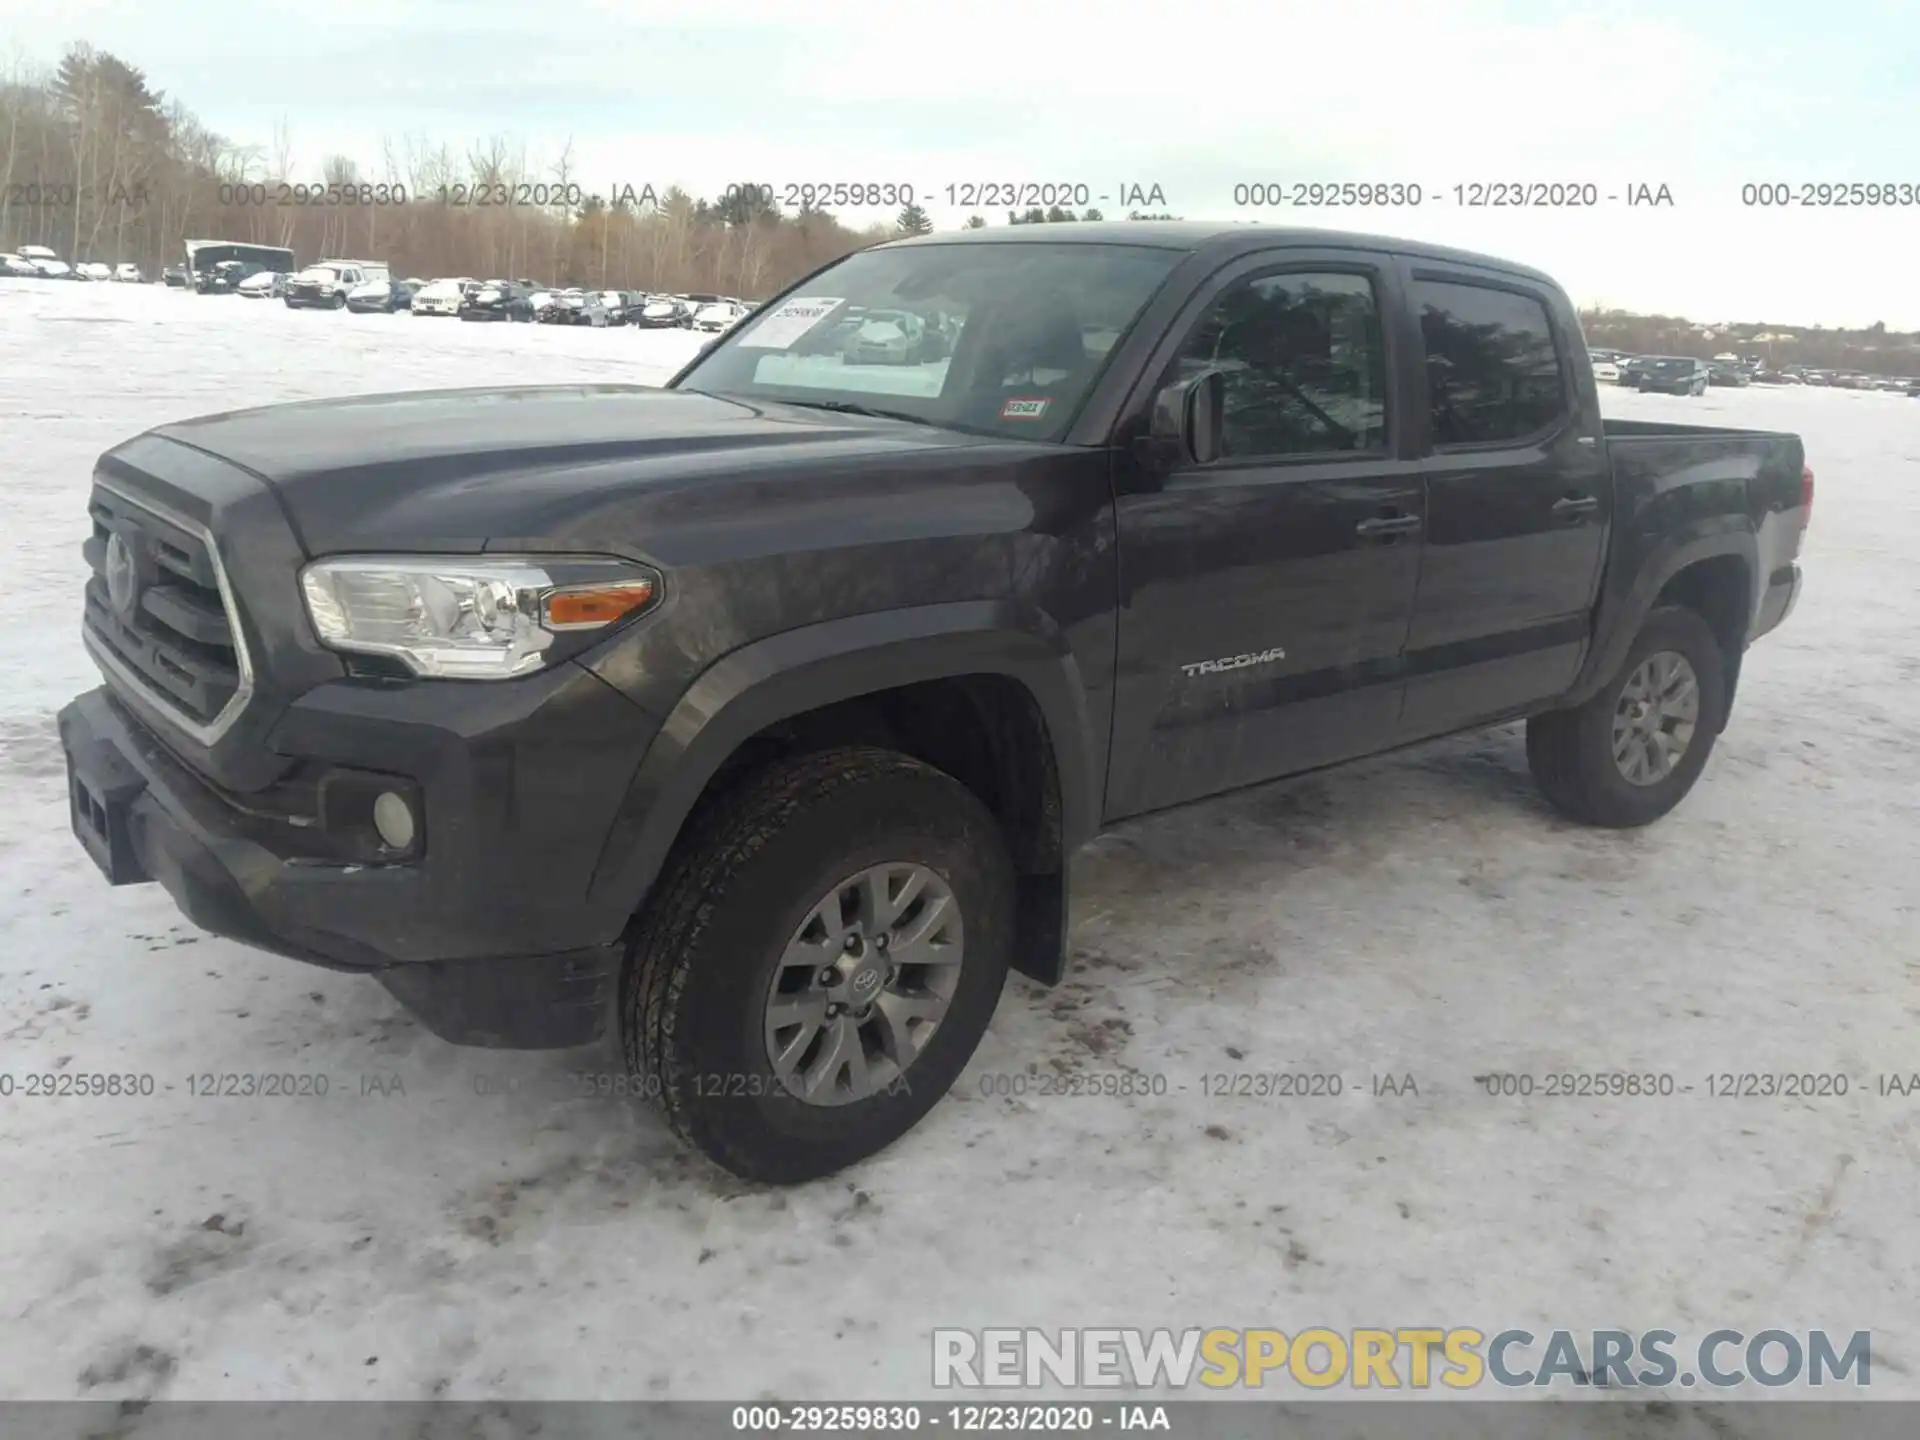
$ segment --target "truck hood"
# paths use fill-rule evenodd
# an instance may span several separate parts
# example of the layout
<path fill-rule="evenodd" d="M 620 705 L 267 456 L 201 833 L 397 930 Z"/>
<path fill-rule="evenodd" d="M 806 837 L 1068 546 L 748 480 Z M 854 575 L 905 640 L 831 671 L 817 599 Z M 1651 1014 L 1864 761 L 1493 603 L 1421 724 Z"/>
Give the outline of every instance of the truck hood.
<path fill-rule="evenodd" d="M 469 553 L 486 548 L 641 550 L 676 511 L 728 509 L 715 488 L 818 481 L 851 468 L 885 466 L 895 457 L 932 450 L 957 450 L 1007 443 L 913 424 L 692 392 L 606 385 L 429 391 L 288 404 L 197 418 L 156 428 L 153 434 L 236 464 L 273 487 L 310 557 L 358 550 Z"/>

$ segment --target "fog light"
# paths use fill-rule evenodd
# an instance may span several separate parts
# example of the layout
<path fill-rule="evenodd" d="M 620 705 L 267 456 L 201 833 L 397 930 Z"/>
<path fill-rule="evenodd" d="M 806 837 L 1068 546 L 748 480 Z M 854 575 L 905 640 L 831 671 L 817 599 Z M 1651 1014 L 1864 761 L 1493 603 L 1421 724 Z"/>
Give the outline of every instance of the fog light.
<path fill-rule="evenodd" d="M 407 850 L 415 839 L 415 822 L 410 807 L 401 795 L 388 791 L 378 795 L 374 802 L 372 814 L 375 827 L 382 841 L 393 850 Z"/>

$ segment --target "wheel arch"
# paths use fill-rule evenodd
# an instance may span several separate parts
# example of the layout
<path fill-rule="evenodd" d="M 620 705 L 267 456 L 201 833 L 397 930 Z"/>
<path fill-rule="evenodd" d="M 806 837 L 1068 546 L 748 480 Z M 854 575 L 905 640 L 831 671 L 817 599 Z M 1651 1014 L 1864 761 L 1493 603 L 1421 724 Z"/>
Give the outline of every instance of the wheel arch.
<path fill-rule="evenodd" d="M 1561 704 L 1577 705 L 1592 697 L 1614 677 L 1649 615 L 1661 604 L 1682 604 L 1702 614 L 1721 644 L 1727 667 L 1729 705 L 1763 582 L 1755 538 L 1740 516 L 1726 516 L 1720 526 L 1670 537 L 1641 564 L 1632 584 L 1611 603 L 1603 601 L 1596 623 L 1596 641 L 1576 685 Z"/>
<path fill-rule="evenodd" d="M 1006 827 L 1020 877 L 1014 968 L 1051 985 L 1065 967 L 1066 859 L 1098 823 L 1094 732 L 1080 671 L 1057 625 L 1010 602 L 980 600 L 849 617 L 784 632 L 733 651 L 702 672 L 676 702 L 637 770 L 613 822 L 589 889 L 589 902 L 620 925 L 642 904 L 699 805 L 720 793 L 757 743 L 800 721 L 801 743 L 889 742 L 903 722 L 921 742 L 899 747 L 959 773 Z M 957 708 L 934 725 L 904 717 L 901 696 L 913 696 L 913 713 L 925 713 L 934 694 L 971 706 L 964 723 Z M 927 743 L 947 721 L 953 738 L 950 755 Z"/>

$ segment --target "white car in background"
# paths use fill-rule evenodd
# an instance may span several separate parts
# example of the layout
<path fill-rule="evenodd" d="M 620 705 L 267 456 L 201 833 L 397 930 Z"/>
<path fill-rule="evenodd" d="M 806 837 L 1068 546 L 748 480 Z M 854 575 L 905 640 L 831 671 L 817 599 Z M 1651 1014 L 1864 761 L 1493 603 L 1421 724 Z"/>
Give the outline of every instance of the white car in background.
<path fill-rule="evenodd" d="M 39 275 L 38 269 L 31 261 L 16 253 L 8 252 L 0 252 L 0 275 L 22 278 L 33 278 Z"/>
<path fill-rule="evenodd" d="M 73 274 L 72 268 L 65 262 L 59 259 L 54 251 L 45 246 L 27 245 L 20 248 L 19 255 L 34 267 L 35 272 L 42 278 L 71 278 Z"/>
<path fill-rule="evenodd" d="M 144 277 L 138 265 L 131 262 L 122 262 L 115 267 L 112 277 L 115 282 L 130 283 L 144 283 Z"/>
<path fill-rule="evenodd" d="M 458 316 L 466 287 L 476 283 L 469 277 L 437 279 L 423 287 L 413 296 L 410 306 L 411 313 L 416 316 L 429 315 Z"/>
<path fill-rule="evenodd" d="M 286 276 L 280 272 L 262 271 L 243 279 L 236 287 L 236 293 L 246 298 L 256 299 L 269 298 L 282 294 Z"/>
<path fill-rule="evenodd" d="M 740 322 L 748 313 L 744 305 L 731 301 L 721 301 L 701 306 L 694 314 L 690 327 L 698 331 L 724 332 Z"/>
<path fill-rule="evenodd" d="M 845 363 L 851 365 L 911 365 L 926 359 L 931 349 L 925 319 L 916 313 L 896 310 L 868 310 L 844 344 L 842 354 Z"/>
<path fill-rule="evenodd" d="M 1597 383 L 1617 385 L 1620 381 L 1621 372 L 1617 364 L 1610 361 L 1600 361 L 1592 364 L 1592 372 Z"/>
<path fill-rule="evenodd" d="M 106 264 L 101 262 L 83 262 L 74 269 L 79 279 L 91 282 L 106 282 L 112 280 L 112 268 Z"/>

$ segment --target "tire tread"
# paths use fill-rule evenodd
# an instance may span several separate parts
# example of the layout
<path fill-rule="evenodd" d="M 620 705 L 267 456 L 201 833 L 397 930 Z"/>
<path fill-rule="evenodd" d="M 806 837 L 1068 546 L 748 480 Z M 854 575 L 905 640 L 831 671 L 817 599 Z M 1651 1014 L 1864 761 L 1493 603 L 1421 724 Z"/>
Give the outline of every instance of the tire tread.
<path fill-rule="evenodd" d="M 674 1042 L 679 997 L 689 978 L 714 908 L 724 900 L 736 874 L 796 815 L 847 786 L 886 777 L 934 775 L 959 786 L 935 768 L 897 752 L 864 746 L 828 749 L 772 762 L 694 819 L 692 832 L 678 846 L 631 939 L 628 991 L 621 996 L 622 1040 L 626 1062 L 675 1135 L 684 1142 L 703 1149 L 692 1128 L 690 1083 L 696 1073 Z"/>

